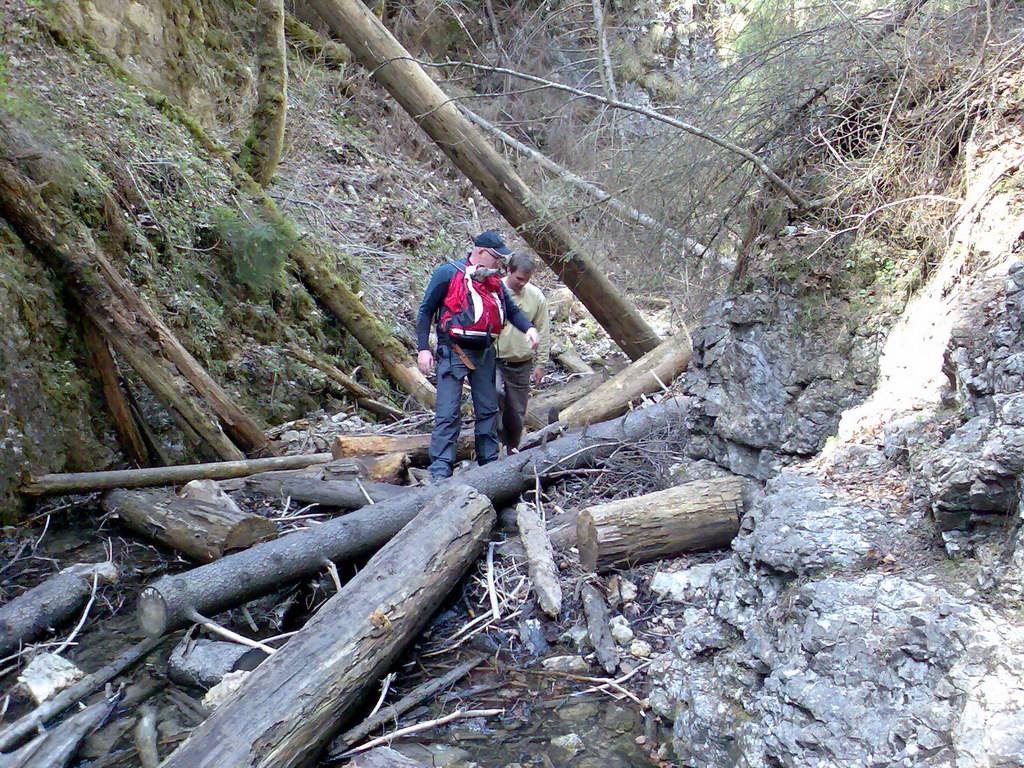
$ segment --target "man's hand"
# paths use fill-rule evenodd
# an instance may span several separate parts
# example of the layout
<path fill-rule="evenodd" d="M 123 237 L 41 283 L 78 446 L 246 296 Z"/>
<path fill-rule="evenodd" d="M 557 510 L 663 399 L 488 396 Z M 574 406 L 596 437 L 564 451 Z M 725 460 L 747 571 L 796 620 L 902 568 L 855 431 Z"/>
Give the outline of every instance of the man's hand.
<path fill-rule="evenodd" d="M 531 376 L 531 380 L 534 387 L 539 386 L 543 379 L 545 374 L 544 367 L 538 366 L 533 369 Z"/>
<path fill-rule="evenodd" d="M 429 375 L 434 366 L 434 359 L 430 349 L 425 349 L 418 352 L 417 361 L 418 368 L 422 374 Z"/>
<path fill-rule="evenodd" d="M 526 333 L 525 336 L 532 350 L 536 350 L 540 341 L 539 333 L 535 328 L 531 327 Z"/>

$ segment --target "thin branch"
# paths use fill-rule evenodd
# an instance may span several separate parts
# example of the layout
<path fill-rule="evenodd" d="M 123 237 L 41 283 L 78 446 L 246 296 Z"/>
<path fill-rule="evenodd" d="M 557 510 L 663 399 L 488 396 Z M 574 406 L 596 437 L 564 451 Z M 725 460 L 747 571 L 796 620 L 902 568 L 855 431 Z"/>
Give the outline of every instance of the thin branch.
<path fill-rule="evenodd" d="M 521 142 L 471 110 L 461 105 L 460 109 L 467 118 L 496 137 L 508 146 L 530 157 L 545 169 L 582 190 L 601 203 L 607 205 L 626 218 L 658 232 L 663 233 L 679 241 L 698 256 L 702 256 L 706 249 L 702 244 L 681 234 L 663 223 L 620 201 L 607 191 L 568 170 L 537 150 Z"/>
<path fill-rule="evenodd" d="M 741 156 L 754 165 L 758 171 L 776 186 L 801 209 L 815 208 L 823 204 L 824 200 L 807 200 L 780 177 L 757 155 L 725 138 L 718 136 L 689 123 L 668 116 L 648 108 L 614 99 L 605 98 L 574 87 L 510 69 L 462 61 L 440 62 L 425 62 L 407 57 L 398 57 L 388 61 L 403 60 L 414 61 L 422 66 L 445 67 L 463 67 L 475 70 L 509 75 L 539 84 L 543 87 L 574 94 L 579 97 L 602 103 L 614 108 L 635 113 L 678 129 L 708 141 Z"/>

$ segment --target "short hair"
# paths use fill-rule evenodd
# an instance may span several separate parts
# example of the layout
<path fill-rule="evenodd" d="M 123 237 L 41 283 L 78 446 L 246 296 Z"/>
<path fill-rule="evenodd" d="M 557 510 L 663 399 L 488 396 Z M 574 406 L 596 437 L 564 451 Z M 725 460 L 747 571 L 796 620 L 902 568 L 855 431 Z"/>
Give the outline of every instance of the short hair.
<path fill-rule="evenodd" d="M 532 275 L 536 269 L 536 261 L 531 255 L 524 253 L 516 252 L 508 259 L 507 267 L 509 273 L 516 272 L 526 275 Z"/>

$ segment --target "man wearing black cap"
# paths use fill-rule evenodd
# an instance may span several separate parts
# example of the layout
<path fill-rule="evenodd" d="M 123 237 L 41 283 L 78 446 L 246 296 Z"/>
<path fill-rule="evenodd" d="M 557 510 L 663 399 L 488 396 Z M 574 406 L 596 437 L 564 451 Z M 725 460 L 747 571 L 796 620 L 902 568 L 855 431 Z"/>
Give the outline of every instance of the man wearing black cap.
<path fill-rule="evenodd" d="M 456 442 L 461 425 L 462 383 L 469 377 L 475 420 L 475 444 L 477 461 L 481 466 L 498 458 L 497 428 L 499 409 L 496 387 L 496 359 L 494 342 L 507 321 L 522 332 L 533 349 L 539 342 L 539 333 L 511 298 L 500 277 L 505 260 L 512 252 L 495 231 L 485 231 L 475 238 L 474 245 L 467 258 L 442 265 L 433 274 L 417 314 L 418 367 L 426 376 L 435 364 L 429 345 L 430 326 L 434 322 L 437 334 L 437 395 L 434 427 L 429 451 L 431 477 L 437 481 L 451 476 L 455 459 Z"/>

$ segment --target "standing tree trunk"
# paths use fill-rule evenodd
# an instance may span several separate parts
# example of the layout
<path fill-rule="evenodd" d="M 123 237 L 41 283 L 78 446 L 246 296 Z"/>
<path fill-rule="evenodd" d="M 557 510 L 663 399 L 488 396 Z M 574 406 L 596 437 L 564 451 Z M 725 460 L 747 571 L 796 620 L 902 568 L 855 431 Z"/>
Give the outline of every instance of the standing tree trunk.
<path fill-rule="evenodd" d="M 281 156 L 285 130 L 287 103 L 287 58 L 285 41 L 283 0 L 257 0 L 256 9 L 258 17 L 257 44 L 258 70 L 257 104 L 253 118 L 253 126 L 240 154 L 240 164 L 264 188 L 272 180 Z"/>
<path fill-rule="evenodd" d="M 252 673 L 241 690 L 197 728 L 163 764 L 163 768 L 288 768 L 309 764 L 326 744 L 337 721 L 349 712 L 367 686 L 377 680 L 428 619 L 475 558 L 494 521 L 495 513 L 487 498 L 466 486 L 453 485 L 437 496 L 286 644 Z"/>
<path fill-rule="evenodd" d="M 0 211 L 25 243 L 55 271 L 79 306 L 83 315 L 98 327 L 117 351 L 130 363 L 190 439 L 226 461 L 244 459 L 244 452 L 266 451 L 270 443 L 257 424 L 241 410 L 182 345 L 141 296 L 120 276 L 84 226 L 61 208 L 48 206 L 39 192 L 54 182 L 47 176 L 31 180 L 10 162 L 0 159 Z M 13 138 L 15 134 L 5 125 L 0 125 L 0 152 L 12 158 L 50 153 Z"/>
<path fill-rule="evenodd" d="M 402 106 L 584 304 L 622 350 L 635 360 L 659 344 L 659 338 L 628 300 L 591 261 L 566 229 L 552 221 L 533 192 L 483 136 L 360 0 L 308 0 L 310 4 L 360 61 Z"/>

